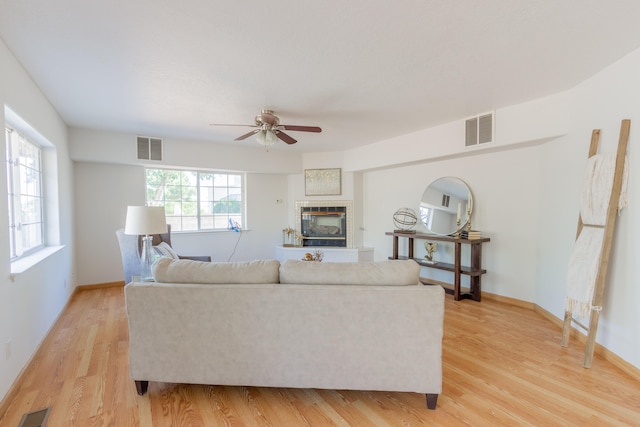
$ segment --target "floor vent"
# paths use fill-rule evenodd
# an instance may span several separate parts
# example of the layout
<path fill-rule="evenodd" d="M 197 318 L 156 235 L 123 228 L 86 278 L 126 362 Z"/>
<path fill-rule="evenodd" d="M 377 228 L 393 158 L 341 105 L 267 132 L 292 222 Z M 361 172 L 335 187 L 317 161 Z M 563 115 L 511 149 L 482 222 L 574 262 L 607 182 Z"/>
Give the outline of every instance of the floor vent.
<path fill-rule="evenodd" d="M 493 112 L 491 112 L 467 119 L 465 123 L 465 146 L 467 147 L 476 146 L 482 144 L 493 142 L 494 130 L 494 125 Z"/>
<path fill-rule="evenodd" d="M 138 136 L 137 139 L 137 159 L 142 160 L 153 160 L 162 161 L 162 139 L 150 137 Z"/>
<path fill-rule="evenodd" d="M 40 410 L 25 414 L 24 414 L 18 427 L 45 427 L 47 419 L 51 408 L 46 408 L 41 410 Z"/>

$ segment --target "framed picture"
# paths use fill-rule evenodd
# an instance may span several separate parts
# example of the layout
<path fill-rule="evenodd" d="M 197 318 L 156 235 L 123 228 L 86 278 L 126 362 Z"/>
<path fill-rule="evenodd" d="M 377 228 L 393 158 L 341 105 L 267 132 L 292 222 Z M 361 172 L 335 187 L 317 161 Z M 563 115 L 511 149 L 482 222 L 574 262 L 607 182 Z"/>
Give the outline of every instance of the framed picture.
<path fill-rule="evenodd" d="M 336 195 L 341 195 L 341 168 L 334 168 L 332 169 L 305 169 L 305 195 L 308 196 Z"/>

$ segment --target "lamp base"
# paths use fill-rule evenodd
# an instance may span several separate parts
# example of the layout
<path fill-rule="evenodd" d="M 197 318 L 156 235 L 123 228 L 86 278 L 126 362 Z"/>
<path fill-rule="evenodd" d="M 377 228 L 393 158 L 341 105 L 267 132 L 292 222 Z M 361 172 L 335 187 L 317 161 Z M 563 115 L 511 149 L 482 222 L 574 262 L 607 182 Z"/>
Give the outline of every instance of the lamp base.
<path fill-rule="evenodd" d="M 151 267 L 154 261 L 152 250 L 152 236 L 147 235 L 142 238 L 142 252 L 140 258 L 141 265 L 140 276 L 140 281 L 155 281 L 152 272 Z"/>

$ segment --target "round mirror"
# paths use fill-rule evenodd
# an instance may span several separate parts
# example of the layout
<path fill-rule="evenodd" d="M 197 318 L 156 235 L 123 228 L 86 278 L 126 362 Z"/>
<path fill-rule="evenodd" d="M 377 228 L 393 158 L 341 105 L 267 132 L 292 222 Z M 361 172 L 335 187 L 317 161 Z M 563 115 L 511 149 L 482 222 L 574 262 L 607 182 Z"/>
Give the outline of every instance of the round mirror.
<path fill-rule="evenodd" d="M 444 177 L 436 180 L 430 184 L 424 192 L 420 203 L 419 212 L 421 222 L 429 232 L 440 235 L 452 235 L 465 227 L 471 216 L 473 205 L 473 200 L 471 192 L 465 182 L 458 178 L 454 177 Z"/>

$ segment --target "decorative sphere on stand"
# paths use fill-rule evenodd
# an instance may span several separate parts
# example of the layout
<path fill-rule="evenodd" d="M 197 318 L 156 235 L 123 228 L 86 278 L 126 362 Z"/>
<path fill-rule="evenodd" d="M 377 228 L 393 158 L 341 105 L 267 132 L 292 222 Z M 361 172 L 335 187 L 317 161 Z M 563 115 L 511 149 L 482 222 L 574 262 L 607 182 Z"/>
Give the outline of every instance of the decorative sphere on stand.
<path fill-rule="evenodd" d="M 404 207 L 399 209 L 394 213 L 393 218 L 394 225 L 397 231 L 406 232 L 413 232 L 412 230 L 415 226 L 417 224 L 418 218 L 416 213 L 413 209 Z"/>

